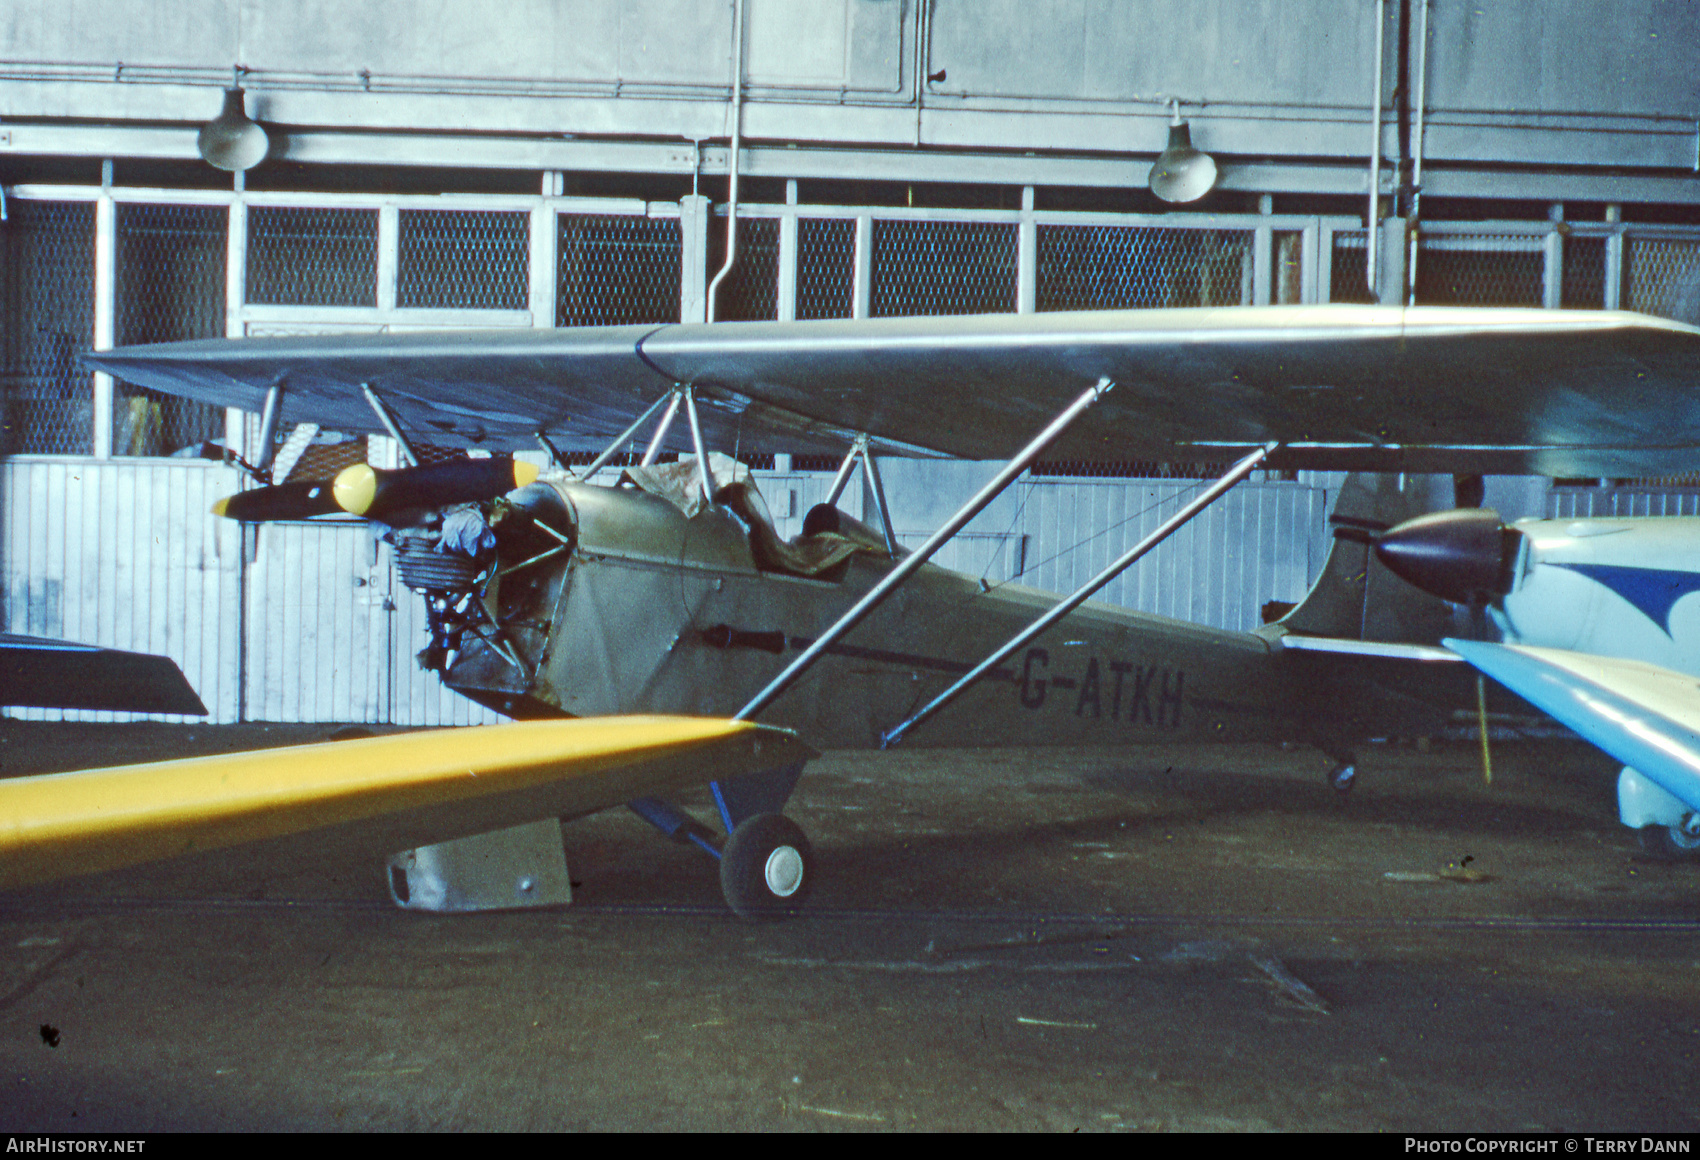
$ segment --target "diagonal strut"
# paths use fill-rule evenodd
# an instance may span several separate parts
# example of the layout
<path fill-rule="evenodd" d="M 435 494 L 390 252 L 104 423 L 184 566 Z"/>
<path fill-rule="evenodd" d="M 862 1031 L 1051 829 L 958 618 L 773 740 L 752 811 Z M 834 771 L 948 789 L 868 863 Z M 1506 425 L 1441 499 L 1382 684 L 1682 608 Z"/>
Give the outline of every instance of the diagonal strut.
<path fill-rule="evenodd" d="M 989 503 L 1012 483 L 1074 419 L 1108 392 L 1115 385 L 1107 378 L 1103 378 L 1084 392 L 1056 418 L 912 554 L 903 559 L 775 679 L 733 717 L 737 720 L 748 720 L 768 706 L 806 671 L 831 645 L 857 625 Z"/>
<path fill-rule="evenodd" d="M 1270 443 L 1239 461 L 1221 478 L 1071 595 L 1049 610 L 907 720 L 882 735 L 882 749 L 899 742 L 906 732 L 944 707 L 1003 660 L 1057 622 L 1201 512 L 1248 475 L 1278 447 L 1279 443 Z"/>

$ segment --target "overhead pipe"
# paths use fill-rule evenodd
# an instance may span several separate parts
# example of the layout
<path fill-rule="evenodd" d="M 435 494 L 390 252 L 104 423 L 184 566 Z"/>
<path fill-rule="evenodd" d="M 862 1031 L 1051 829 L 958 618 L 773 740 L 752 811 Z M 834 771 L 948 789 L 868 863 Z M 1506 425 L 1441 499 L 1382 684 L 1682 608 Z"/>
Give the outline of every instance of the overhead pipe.
<path fill-rule="evenodd" d="M 1381 123 L 1384 47 L 1386 19 L 1385 6 L 1387 0 L 1377 0 L 1376 13 L 1376 44 L 1374 78 L 1371 105 L 1372 123 L 1370 180 L 1366 221 L 1366 282 L 1373 301 L 1380 301 L 1377 285 L 1379 248 L 1379 192 L 1381 151 Z"/>
<path fill-rule="evenodd" d="M 1422 171 L 1424 152 L 1424 121 L 1426 109 L 1426 60 L 1428 44 L 1428 21 L 1431 0 L 1421 0 L 1422 8 L 1419 37 L 1416 121 L 1412 149 L 1414 162 L 1412 179 L 1411 218 L 1407 269 L 1408 285 L 1407 305 L 1415 305 L 1418 255 L 1418 224 L 1420 220 L 1420 198 L 1422 190 Z"/>
<path fill-rule="evenodd" d="M 707 322 L 716 322 L 718 289 L 734 265 L 737 257 L 737 216 L 739 185 L 739 157 L 741 150 L 741 115 L 744 83 L 743 0 L 734 0 L 732 125 L 727 218 L 726 256 L 722 267 L 710 283 L 707 294 Z"/>
<path fill-rule="evenodd" d="M 915 106 L 914 146 L 919 148 L 922 141 L 922 121 L 925 86 L 928 82 L 926 71 L 928 60 L 928 43 L 930 35 L 930 0 L 917 0 L 914 64 Z"/>

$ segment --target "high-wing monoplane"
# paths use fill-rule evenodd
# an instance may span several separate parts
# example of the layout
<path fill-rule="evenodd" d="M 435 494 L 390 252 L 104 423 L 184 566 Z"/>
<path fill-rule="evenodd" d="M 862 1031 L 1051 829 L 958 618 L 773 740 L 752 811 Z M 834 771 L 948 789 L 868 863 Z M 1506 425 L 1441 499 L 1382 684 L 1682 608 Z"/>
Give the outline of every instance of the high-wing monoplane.
<path fill-rule="evenodd" d="M 429 602 L 431 639 L 420 658 L 453 688 L 509 716 L 581 725 L 629 714 L 669 714 L 785 727 L 747 745 L 732 773 L 703 766 L 727 837 L 722 839 L 668 801 L 661 779 L 616 779 L 596 802 L 624 801 L 665 833 L 716 854 L 727 899 L 742 914 L 794 906 L 815 876 L 806 838 L 781 812 L 803 768 L 794 735 L 820 746 L 1105 744 L 1190 740 L 1304 739 L 1336 755 L 1335 784 L 1350 786 L 1353 741 L 1475 693 L 1460 655 L 1498 677 L 1471 641 L 1454 651 L 1437 646 L 1457 619 L 1443 598 L 1405 585 L 1392 610 L 1371 608 L 1365 588 L 1372 544 L 1385 558 L 1390 518 L 1363 514 L 1301 607 L 1259 632 L 1229 632 L 1085 602 L 1112 578 L 1258 467 L 1588 475 L 1665 474 L 1691 465 L 1700 442 L 1692 385 L 1700 368 L 1700 330 L 1616 313 L 1327 307 L 1234 309 L 231 340 L 135 348 L 91 355 L 91 364 L 143 386 L 262 413 L 258 483 L 283 423 L 392 435 L 413 461 L 412 442 L 456 442 L 495 453 L 448 467 L 354 468 L 334 482 L 259 486 L 231 498 L 221 514 L 246 519 L 306 518 L 341 510 L 389 524 L 399 576 Z M 1069 597 L 987 584 L 931 566 L 929 557 L 1042 453 L 1057 458 L 1235 461 L 1216 483 Z M 917 549 L 902 549 L 885 510 L 878 457 L 895 453 L 1005 460 L 997 475 Z M 800 537 L 781 540 L 731 449 L 844 454 L 829 501 L 809 513 Z M 472 865 L 524 877 L 512 846 L 421 846 L 390 863 L 397 901 L 480 897 Z M 535 478 L 504 453 L 539 444 L 555 452 L 598 451 L 584 471 Z M 858 468 L 876 500 L 879 526 L 851 519 L 835 503 Z M 629 445 L 643 448 L 613 487 L 586 482 Z M 304 788 L 300 808 L 322 814 L 322 790 Z M 557 802 L 534 799 L 535 818 L 553 818 Z M 408 789 L 429 813 L 433 789 Z"/>

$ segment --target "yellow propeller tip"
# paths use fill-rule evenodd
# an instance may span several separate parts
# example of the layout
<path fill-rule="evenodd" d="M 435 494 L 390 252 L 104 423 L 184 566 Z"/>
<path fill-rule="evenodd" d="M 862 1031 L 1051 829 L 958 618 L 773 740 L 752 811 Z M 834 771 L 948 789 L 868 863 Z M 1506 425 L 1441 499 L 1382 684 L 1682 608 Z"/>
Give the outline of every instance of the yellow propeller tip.
<path fill-rule="evenodd" d="M 513 477 L 515 487 L 524 487 L 537 480 L 540 474 L 540 469 L 532 463 L 516 459 L 513 463 Z"/>
<path fill-rule="evenodd" d="M 230 503 L 230 497 L 221 498 L 214 502 L 211 507 L 211 513 L 217 516 L 225 516 Z"/>

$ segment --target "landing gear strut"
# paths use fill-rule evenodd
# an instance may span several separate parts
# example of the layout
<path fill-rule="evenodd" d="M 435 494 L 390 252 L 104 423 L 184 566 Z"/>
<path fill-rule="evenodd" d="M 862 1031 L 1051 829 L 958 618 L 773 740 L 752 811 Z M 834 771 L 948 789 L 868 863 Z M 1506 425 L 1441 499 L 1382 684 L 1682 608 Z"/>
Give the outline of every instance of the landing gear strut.
<path fill-rule="evenodd" d="M 812 847 L 801 829 L 781 814 L 755 814 L 737 825 L 721 852 L 720 879 L 725 900 L 737 916 L 751 919 L 772 918 L 803 904 L 812 887 L 815 871 Z"/>
<path fill-rule="evenodd" d="M 817 873 L 812 846 L 800 828 L 781 813 L 803 770 L 803 763 L 712 781 L 709 786 L 728 837 L 723 845 L 705 825 L 670 803 L 656 798 L 633 799 L 627 806 L 672 840 L 693 844 L 718 860 L 723 895 L 732 912 L 745 919 L 774 919 L 792 912 L 806 901 Z"/>

